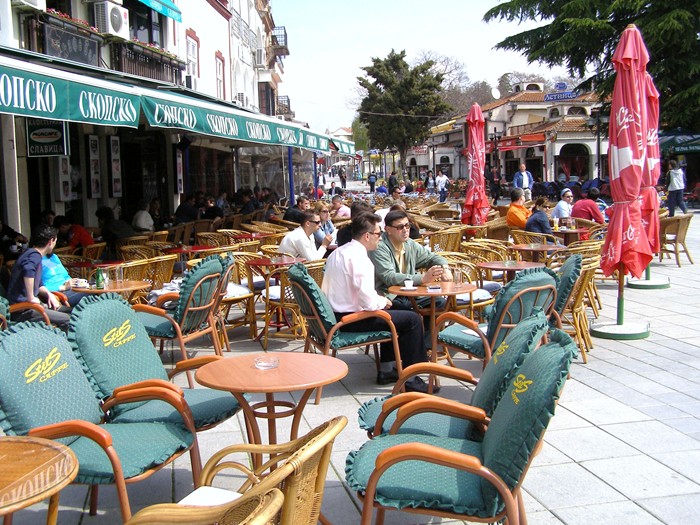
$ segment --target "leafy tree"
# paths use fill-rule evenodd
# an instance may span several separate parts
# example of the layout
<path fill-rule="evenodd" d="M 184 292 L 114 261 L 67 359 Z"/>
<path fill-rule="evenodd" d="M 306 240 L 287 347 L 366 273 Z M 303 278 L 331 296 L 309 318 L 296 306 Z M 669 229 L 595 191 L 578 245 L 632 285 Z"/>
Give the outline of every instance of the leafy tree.
<path fill-rule="evenodd" d="M 355 149 L 365 151 L 368 149 L 368 133 L 367 128 L 360 120 L 357 115 L 353 120 L 351 126 L 353 133 L 353 140 L 355 144 Z"/>
<path fill-rule="evenodd" d="M 428 136 L 430 127 L 437 117 L 445 113 L 450 109 L 440 96 L 443 77 L 430 71 L 434 64 L 429 60 L 411 68 L 405 59 L 405 50 L 397 54 L 393 49 L 385 59 L 372 58 L 372 65 L 362 68 L 367 76 L 358 78 L 359 85 L 365 90 L 366 94 L 359 107 L 360 121 L 367 126 L 371 147 L 383 149 L 396 147 L 400 153 L 402 166 L 405 161 L 408 149 L 416 143 L 422 143 Z"/>
<path fill-rule="evenodd" d="M 579 87 L 584 90 L 595 88 L 602 98 L 611 94 L 614 82 L 612 58 L 622 32 L 628 24 L 634 24 L 640 29 L 650 54 L 649 70 L 661 95 L 661 120 L 664 127 L 683 127 L 700 131 L 700 107 L 697 103 L 700 97 L 700 0 L 687 0 L 683 2 L 670 2 L 666 0 L 511 0 L 497 5 L 485 14 L 484 21 L 504 19 L 510 21 L 535 20 L 539 27 L 507 37 L 496 46 L 501 49 L 519 51 L 531 62 L 539 62 L 550 66 L 564 65 L 571 76 L 582 80 Z"/>

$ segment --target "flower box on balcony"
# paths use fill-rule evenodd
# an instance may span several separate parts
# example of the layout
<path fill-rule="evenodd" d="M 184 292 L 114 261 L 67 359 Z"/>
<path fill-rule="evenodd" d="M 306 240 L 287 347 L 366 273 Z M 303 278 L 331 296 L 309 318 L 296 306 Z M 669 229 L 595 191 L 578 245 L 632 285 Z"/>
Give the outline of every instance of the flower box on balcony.
<path fill-rule="evenodd" d="M 175 67 L 185 66 L 187 63 L 175 55 L 167 51 L 156 46 L 137 41 L 130 41 L 127 45 L 129 49 L 136 53 L 149 57 L 153 59 Z"/>

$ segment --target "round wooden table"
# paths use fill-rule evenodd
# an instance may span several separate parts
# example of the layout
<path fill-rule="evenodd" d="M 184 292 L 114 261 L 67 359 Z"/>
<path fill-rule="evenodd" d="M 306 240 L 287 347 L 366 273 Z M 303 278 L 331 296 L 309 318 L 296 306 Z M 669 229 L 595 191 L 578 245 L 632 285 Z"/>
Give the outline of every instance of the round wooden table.
<path fill-rule="evenodd" d="M 73 287 L 72 290 L 76 292 L 88 294 L 120 293 L 128 301 L 130 302 L 135 292 L 148 289 L 152 286 L 151 282 L 139 280 L 122 280 L 124 281 L 109 280 L 104 288 L 98 289 L 93 286 L 85 288 L 77 287 Z"/>
<path fill-rule="evenodd" d="M 296 439 L 303 410 L 314 389 L 338 381 L 347 375 L 348 368 L 346 363 L 336 358 L 320 354 L 300 352 L 267 352 L 242 354 L 212 362 L 203 366 L 195 372 L 196 381 L 209 388 L 231 392 L 237 399 L 246 417 L 249 443 L 261 444 L 261 437 L 257 418 L 268 419 L 268 439 L 270 444 L 277 444 L 276 419 L 292 417 L 290 440 Z M 271 356 L 279 358 L 279 367 L 272 369 L 259 369 L 255 367 L 255 358 L 260 356 Z M 297 403 L 275 399 L 274 393 L 304 390 Z M 243 393 L 264 393 L 266 401 L 250 404 Z"/>
<path fill-rule="evenodd" d="M 505 272 L 507 282 L 511 281 L 515 276 L 516 272 L 521 270 L 533 268 L 540 268 L 545 266 L 544 263 L 523 261 L 517 261 L 507 260 L 505 261 L 489 261 L 476 263 L 478 268 L 480 268 L 495 271 L 500 271 Z"/>
<path fill-rule="evenodd" d="M 563 240 L 563 244 L 568 246 L 571 243 L 579 240 L 581 233 L 588 232 L 588 228 L 563 228 L 560 226 L 558 230 L 553 230 L 553 234 Z"/>
<path fill-rule="evenodd" d="M 78 462 L 73 452 L 67 447 L 57 442 L 45 439 L 27 436 L 9 436 L 0 438 L 0 517 L 32 505 L 50 497 L 47 518 L 47 524 L 53 525 L 57 523 L 59 491 L 74 480 L 78 472 Z"/>

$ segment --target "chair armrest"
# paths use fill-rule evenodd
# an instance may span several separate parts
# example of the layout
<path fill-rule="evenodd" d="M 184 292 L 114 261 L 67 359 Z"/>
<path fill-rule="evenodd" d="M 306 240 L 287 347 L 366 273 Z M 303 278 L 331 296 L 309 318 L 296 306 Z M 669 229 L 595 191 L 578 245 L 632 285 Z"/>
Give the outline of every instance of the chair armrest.
<path fill-rule="evenodd" d="M 489 419 L 483 409 L 478 408 L 448 399 L 440 398 L 434 396 L 430 396 L 414 400 L 398 408 L 396 420 L 388 433 L 393 434 L 397 433 L 403 423 L 412 416 L 422 413 L 430 412 L 463 419 L 467 419 L 476 423 L 488 424 Z"/>
<path fill-rule="evenodd" d="M 158 387 L 172 390 L 172 391 L 177 394 L 183 393 L 180 387 L 162 379 L 149 379 L 126 385 L 115 388 L 112 393 L 112 396 L 130 390 L 153 387 Z"/>
<path fill-rule="evenodd" d="M 170 388 L 154 387 L 148 387 L 144 388 L 136 388 L 122 391 L 117 394 L 113 394 L 101 407 L 105 413 L 110 409 L 116 405 L 143 401 L 156 400 L 160 400 L 168 403 L 174 407 L 181 415 L 186 426 L 194 435 L 196 431 L 192 414 L 189 406 L 185 400 L 184 395 L 181 390 L 177 393 Z"/>
<path fill-rule="evenodd" d="M 190 370 L 196 369 L 209 363 L 223 359 L 225 358 L 222 356 L 209 355 L 211 356 L 201 356 L 179 361 L 175 364 L 175 368 L 168 372 L 168 377 L 171 378 L 180 373 Z"/>
<path fill-rule="evenodd" d="M 157 298 L 156 302 L 156 306 L 162 308 L 164 304 L 170 301 L 177 301 L 181 295 L 177 292 L 169 292 L 161 295 Z"/>
<path fill-rule="evenodd" d="M 39 313 L 42 317 L 44 321 L 49 326 L 51 323 L 42 305 L 28 302 L 18 302 L 10 305 L 9 310 L 10 314 L 30 309 L 35 311 Z"/>
<path fill-rule="evenodd" d="M 65 306 L 70 306 L 69 303 L 67 296 L 63 293 L 59 291 L 53 291 L 55 292 L 50 292 Z"/>
<path fill-rule="evenodd" d="M 110 434 L 104 428 L 90 422 L 81 420 L 70 420 L 34 428 L 27 433 L 31 436 L 53 439 L 72 436 L 81 436 L 86 437 L 94 441 L 103 448 L 107 448 L 112 446 L 112 439 Z"/>
<path fill-rule="evenodd" d="M 480 332 L 479 325 L 474 321 L 468 318 L 461 314 L 454 312 L 445 312 L 437 317 L 436 322 L 436 330 L 440 331 L 444 326 L 448 322 L 453 322 L 459 324 L 475 331 L 476 332 Z"/>
<path fill-rule="evenodd" d="M 410 378 L 418 374 L 431 374 L 446 378 L 467 382 L 476 385 L 477 381 L 471 373 L 467 371 L 453 367 L 431 362 L 420 362 L 412 365 L 404 369 L 393 391 L 394 394 L 398 393 L 405 382 Z"/>
<path fill-rule="evenodd" d="M 161 308 L 155 306 L 137 303 L 137 304 L 130 305 L 134 311 L 139 312 L 147 313 L 164 317 L 171 318 L 167 311 Z"/>
<path fill-rule="evenodd" d="M 390 314 L 383 310 L 377 310 L 375 311 L 365 311 L 353 313 L 342 317 L 339 324 L 344 325 L 350 324 L 369 318 L 374 317 L 378 317 L 388 322 L 388 323 L 392 323 Z"/>

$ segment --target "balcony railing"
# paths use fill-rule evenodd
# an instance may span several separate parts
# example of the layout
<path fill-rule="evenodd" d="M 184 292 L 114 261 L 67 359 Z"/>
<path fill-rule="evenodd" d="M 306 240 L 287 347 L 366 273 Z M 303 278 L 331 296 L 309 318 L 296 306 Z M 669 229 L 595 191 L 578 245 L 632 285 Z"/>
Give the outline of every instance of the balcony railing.
<path fill-rule="evenodd" d="M 294 115 L 291 109 L 291 105 L 289 96 L 277 96 L 277 102 L 276 115 Z"/>
<path fill-rule="evenodd" d="M 278 56 L 289 56 L 289 51 L 287 41 L 287 37 L 286 28 L 283 26 L 278 26 L 273 29 L 272 34 L 272 46 L 274 53 Z"/>
<path fill-rule="evenodd" d="M 182 75 L 187 63 L 176 57 L 162 53 L 148 47 L 135 42 L 112 42 L 111 47 L 111 54 L 112 68 L 118 71 L 179 85 L 183 83 Z"/>

